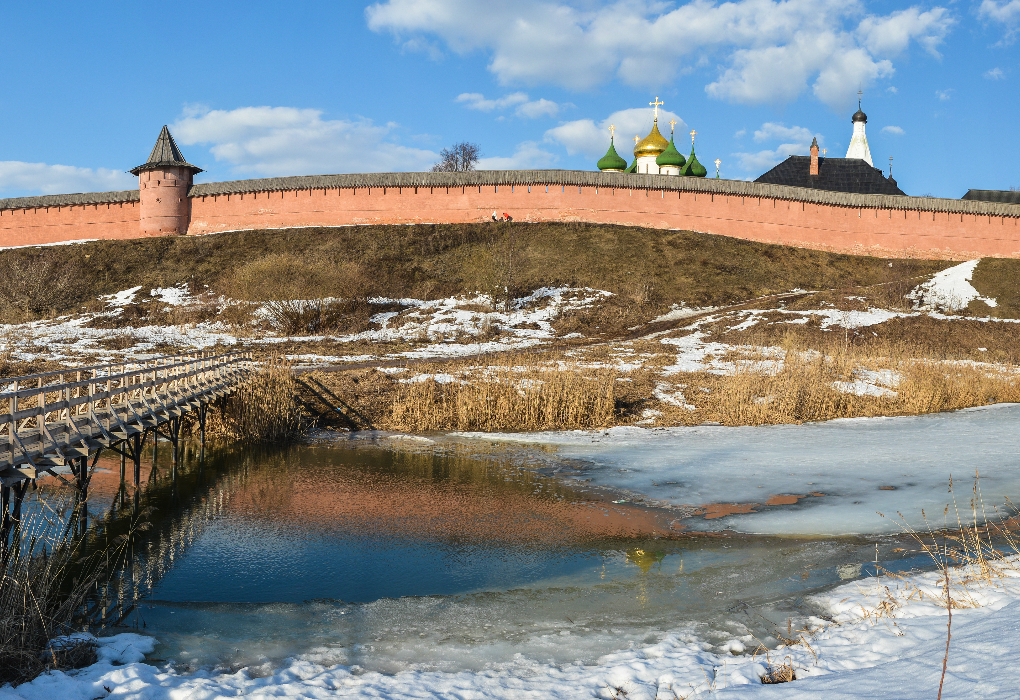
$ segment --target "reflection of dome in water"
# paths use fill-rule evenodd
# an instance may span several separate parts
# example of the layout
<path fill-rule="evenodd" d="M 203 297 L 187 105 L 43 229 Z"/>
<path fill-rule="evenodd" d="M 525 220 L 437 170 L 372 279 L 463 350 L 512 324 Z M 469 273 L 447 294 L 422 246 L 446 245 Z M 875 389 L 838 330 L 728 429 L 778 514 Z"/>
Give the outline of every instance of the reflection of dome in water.
<path fill-rule="evenodd" d="M 641 549 L 633 549 L 627 552 L 626 559 L 629 562 L 639 567 L 643 573 L 648 573 L 652 567 L 661 562 L 666 556 L 664 552 L 654 552 Z"/>

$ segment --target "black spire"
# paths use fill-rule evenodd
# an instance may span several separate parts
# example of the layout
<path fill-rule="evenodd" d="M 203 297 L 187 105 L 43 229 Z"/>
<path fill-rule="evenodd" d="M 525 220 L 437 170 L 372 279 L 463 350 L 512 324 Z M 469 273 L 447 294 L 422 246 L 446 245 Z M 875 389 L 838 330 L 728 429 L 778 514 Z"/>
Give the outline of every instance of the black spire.
<path fill-rule="evenodd" d="M 132 174 L 137 176 L 140 172 L 161 167 L 171 166 L 191 168 L 193 175 L 204 170 L 187 162 L 182 155 L 166 125 L 164 125 L 147 162 L 129 171 Z"/>

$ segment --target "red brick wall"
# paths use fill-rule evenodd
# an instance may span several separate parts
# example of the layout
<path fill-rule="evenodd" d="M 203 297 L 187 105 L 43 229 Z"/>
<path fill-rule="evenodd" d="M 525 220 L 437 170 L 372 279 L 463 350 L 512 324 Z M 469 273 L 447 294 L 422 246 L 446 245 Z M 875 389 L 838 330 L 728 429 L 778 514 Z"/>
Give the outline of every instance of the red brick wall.
<path fill-rule="evenodd" d="M 284 191 L 190 197 L 190 234 L 242 229 L 365 224 L 448 223 L 488 221 L 492 212 L 508 212 L 518 221 L 583 221 L 672 229 L 686 229 L 753 240 L 821 249 L 878 255 L 967 259 L 986 256 L 1020 257 L 1020 218 L 860 208 L 721 194 L 548 185 L 445 188 L 370 188 Z M 0 210 L 0 246 L 27 245 L 73 240 L 134 238 L 147 234 L 140 231 L 139 202 Z"/>
<path fill-rule="evenodd" d="M 284 191 L 195 197 L 192 202 L 191 234 L 225 230 L 384 223 L 389 224 L 488 221 L 493 211 L 510 213 L 517 221 L 585 221 L 673 229 L 685 229 L 766 242 L 882 256 L 938 257 L 962 260 L 987 256 L 1020 257 L 1020 219 L 1008 217 L 963 215 L 917 211 L 863 209 L 762 198 L 702 193 L 545 185 L 438 188 L 373 188 Z"/>
<path fill-rule="evenodd" d="M 124 239 L 140 237 L 139 226 L 139 209 L 138 202 L 96 204 L 0 210 L 0 247 L 31 245 L 86 239 Z"/>

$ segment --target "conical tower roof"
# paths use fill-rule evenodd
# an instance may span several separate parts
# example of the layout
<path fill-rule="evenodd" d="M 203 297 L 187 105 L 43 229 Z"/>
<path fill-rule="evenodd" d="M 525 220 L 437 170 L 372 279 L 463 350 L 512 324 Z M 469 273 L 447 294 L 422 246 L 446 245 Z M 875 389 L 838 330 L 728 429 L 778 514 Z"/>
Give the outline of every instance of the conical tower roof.
<path fill-rule="evenodd" d="M 147 170 L 169 166 L 190 168 L 193 174 L 201 172 L 204 170 L 187 162 L 182 155 L 166 125 L 164 125 L 147 162 L 129 171 L 133 176 Z"/>
<path fill-rule="evenodd" d="M 685 166 L 681 171 L 681 175 L 697 177 L 706 177 L 707 173 L 707 169 L 697 160 L 693 144 L 692 145 L 692 150 Z"/>
<path fill-rule="evenodd" d="M 656 164 L 661 167 L 666 166 L 683 167 L 686 161 L 683 155 L 676 149 L 672 134 L 667 149 L 656 158 Z"/>
<path fill-rule="evenodd" d="M 618 153 L 615 149 L 612 137 L 608 152 L 597 162 L 597 166 L 600 171 L 617 171 L 621 172 L 627 169 L 627 163 Z"/>
<path fill-rule="evenodd" d="M 635 158 L 627 168 L 624 172 L 629 173 L 635 173 L 637 172 L 636 167 L 637 167 L 636 156 Z"/>

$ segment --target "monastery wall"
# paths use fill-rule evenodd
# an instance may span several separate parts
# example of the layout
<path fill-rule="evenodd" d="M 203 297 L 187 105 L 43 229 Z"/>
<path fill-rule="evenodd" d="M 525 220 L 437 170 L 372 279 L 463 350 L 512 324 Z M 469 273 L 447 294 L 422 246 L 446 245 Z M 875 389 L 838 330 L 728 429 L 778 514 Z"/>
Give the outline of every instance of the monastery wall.
<path fill-rule="evenodd" d="M 12 208 L 0 208 L 0 247 L 39 245 L 87 239 L 127 239 L 140 237 L 139 224 L 139 205 L 136 192 L 134 201 L 111 201 L 87 203 L 51 203 L 44 201 L 28 206 Z M 45 201 L 51 197 L 26 198 Z M 55 200 L 66 196 L 56 195 L 51 198 Z"/>
<path fill-rule="evenodd" d="M 373 224 L 458 223 L 489 221 L 492 211 L 510 213 L 516 222 L 581 221 L 665 229 L 682 229 L 771 243 L 886 257 L 969 259 L 980 257 L 1020 257 L 1020 217 L 871 207 L 851 207 L 766 197 L 694 192 L 559 185 L 492 185 L 452 187 L 407 187 L 323 188 L 303 190 L 258 192 L 193 197 L 190 234 L 242 229 Z"/>
<path fill-rule="evenodd" d="M 772 243 L 881 256 L 968 259 L 979 257 L 1020 257 L 1020 205 L 928 198 L 838 193 L 744 182 L 651 175 L 557 171 L 483 171 L 471 173 L 406 173 L 284 178 L 201 184 L 190 187 L 188 235 L 243 229 L 378 224 L 489 222 L 492 211 L 510 213 L 517 222 L 582 221 L 666 229 L 682 229 Z M 141 207 L 136 192 L 65 195 L 0 201 L 0 246 L 27 245 L 96 238 L 105 239 L 140 237 Z M 76 204 L 68 198 L 91 199 Z"/>

